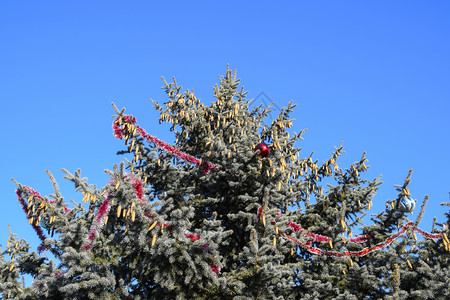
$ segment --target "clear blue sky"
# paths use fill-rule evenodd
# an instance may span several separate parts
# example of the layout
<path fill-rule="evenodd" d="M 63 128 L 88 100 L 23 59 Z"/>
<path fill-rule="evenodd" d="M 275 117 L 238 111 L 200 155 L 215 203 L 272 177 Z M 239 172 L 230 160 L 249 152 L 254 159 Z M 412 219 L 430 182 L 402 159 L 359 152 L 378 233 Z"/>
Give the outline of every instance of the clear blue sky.
<path fill-rule="evenodd" d="M 115 154 L 124 144 L 113 137 L 111 126 L 113 112 L 111 101 L 135 115 L 142 126 L 163 140 L 173 141 L 169 131 L 155 122 L 157 117 L 148 98 L 166 101 L 160 77 L 175 78 L 185 88 L 193 89 L 206 103 L 212 99 L 212 86 L 218 82 L 218 75 L 224 75 L 227 63 L 236 70 L 251 99 L 263 92 L 280 108 L 292 100 L 299 105 L 295 113 L 294 131 L 309 128 L 300 145 L 305 157 L 315 150 L 315 159 L 326 160 L 342 140 L 347 152 L 340 161 L 344 167 L 359 159 L 365 150 L 372 167 L 365 177 L 371 180 L 382 173 L 384 182 L 374 201 L 373 213 L 382 210 L 387 199 L 396 199 L 394 184 L 402 184 L 410 168 L 414 169 L 410 189 L 414 198 L 421 200 L 428 194 L 430 199 L 421 228 L 430 231 L 433 215 L 442 223 L 444 210 L 439 204 L 448 201 L 450 189 L 449 137 L 450 63 L 450 5 L 448 1 L 340 1 L 252 1 L 202 1 L 159 3 L 147 1 L 3 1 L 0 5 L 0 99 L 3 116 L 0 154 L 3 161 L 0 170 L 0 244 L 6 245 L 9 223 L 15 233 L 31 242 L 35 250 L 39 242 L 17 201 L 12 177 L 46 195 L 53 192 L 45 170 L 53 172 L 67 200 L 81 201 L 81 196 L 63 178 L 62 167 L 74 172 L 78 167 L 91 183 L 103 186 L 108 179 L 103 170 L 110 169 L 123 158 Z"/>

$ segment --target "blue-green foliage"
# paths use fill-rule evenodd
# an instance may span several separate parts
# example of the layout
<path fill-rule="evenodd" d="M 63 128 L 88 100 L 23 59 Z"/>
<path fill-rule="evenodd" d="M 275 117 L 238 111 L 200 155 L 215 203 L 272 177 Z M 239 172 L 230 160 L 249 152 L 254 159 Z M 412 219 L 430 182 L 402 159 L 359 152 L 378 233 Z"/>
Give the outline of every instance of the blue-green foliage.
<path fill-rule="evenodd" d="M 212 89 L 216 100 L 205 106 L 190 90 L 184 91 L 175 83 L 164 83 L 169 100 L 162 104 L 152 101 L 161 115 L 160 122 L 170 122 L 178 150 L 215 165 L 211 172 L 205 172 L 195 164 L 190 164 L 147 141 L 131 129 L 126 137 L 127 147 L 122 153 L 133 153 L 135 160 L 114 167 L 109 184 L 99 189 L 87 183 L 78 170 L 73 174 L 66 170 L 66 179 L 72 181 L 90 205 L 86 210 L 81 202 L 69 212 L 64 211 L 65 202 L 54 181 L 55 194 L 36 204 L 48 205 L 40 220 L 40 225 L 50 233 L 43 245 L 56 259 L 55 263 L 29 250 L 28 244 L 12 235 L 0 261 L 0 288 L 3 298 L 18 299 L 433 299 L 449 299 L 449 246 L 444 238 L 437 240 L 424 239 L 416 242 L 411 231 L 387 247 L 360 257 L 332 257 L 314 254 L 285 236 L 290 235 L 305 244 L 326 251 L 357 251 L 384 241 L 409 221 L 406 214 L 398 209 L 398 203 L 388 203 L 386 210 L 372 217 L 373 224 L 363 224 L 363 219 L 381 182 L 379 177 L 369 181 L 360 177 L 368 169 L 366 155 L 346 169 L 342 169 L 337 162 L 342 151 L 342 144 L 328 160 L 320 164 L 309 156 L 303 157 L 297 144 L 303 132 L 293 133 L 290 114 L 296 106 L 291 103 L 268 125 L 263 125 L 271 109 L 260 106 L 250 109 L 248 100 L 235 75 L 229 69 L 218 85 Z M 288 222 L 294 222 L 311 232 L 332 238 L 332 243 L 310 240 L 305 233 L 292 231 Z M 372 237 L 363 243 L 349 242 L 344 239 L 357 230 Z M 269 157 L 261 157 L 253 148 L 262 141 L 269 143 L 271 150 Z M 106 224 L 95 219 L 107 198 L 109 202 Z M 399 189 L 399 199 L 409 196 L 410 173 Z M 32 286 L 26 288 L 19 280 L 21 274 L 30 274 L 33 278 Z M 91 248 L 84 247 L 94 227 L 98 229 Z M 116 118 L 124 120 L 124 111 L 117 111 Z M 26 189 L 19 183 L 17 188 L 26 195 Z M 325 185 L 322 181 L 334 183 Z"/>

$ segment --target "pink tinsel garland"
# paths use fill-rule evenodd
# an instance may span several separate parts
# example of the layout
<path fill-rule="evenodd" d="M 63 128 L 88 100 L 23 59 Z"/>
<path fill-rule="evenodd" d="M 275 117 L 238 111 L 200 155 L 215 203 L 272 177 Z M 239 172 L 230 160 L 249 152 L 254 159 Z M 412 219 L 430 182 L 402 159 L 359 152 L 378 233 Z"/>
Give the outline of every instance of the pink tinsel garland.
<path fill-rule="evenodd" d="M 97 214 L 94 218 L 93 223 L 91 226 L 90 233 L 87 239 L 88 242 L 82 246 L 84 250 L 88 250 L 93 246 L 94 240 L 98 237 L 101 230 L 105 224 L 106 217 L 110 209 L 110 201 L 109 197 L 112 196 L 109 194 L 108 196 L 103 202 Z"/>
<path fill-rule="evenodd" d="M 38 252 L 40 253 L 47 249 L 44 245 L 44 242 L 46 238 L 45 234 L 43 232 L 41 227 L 33 222 L 31 224 L 33 228 L 37 234 L 42 243 L 41 244 L 38 248 Z M 16 194 L 24 212 L 29 220 L 28 211 L 29 213 L 28 207 L 24 199 L 23 199 L 21 191 L 17 188 L 16 193 Z M 41 202 L 45 200 L 35 191 L 29 187 L 25 186 L 24 187 L 28 193 L 41 200 Z"/>
<path fill-rule="evenodd" d="M 119 119 L 116 119 L 113 123 L 114 136 L 117 138 L 121 139 L 123 134 L 122 130 L 119 125 Z M 127 123 L 136 123 L 136 119 L 134 117 L 132 118 L 129 116 L 124 116 L 123 121 Z"/>
<path fill-rule="evenodd" d="M 218 276 L 220 272 L 220 269 L 217 265 L 211 264 L 210 267 L 212 271 L 217 275 L 215 276 Z"/>
<path fill-rule="evenodd" d="M 330 239 L 328 237 L 308 232 L 307 230 L 303 228 L 299 225 L 291 221 L 289 221 L 288 225 L 294 232 L 298 232 L 302 231 L 306 237 L 307 236 L 310 237 L 313 241 L 328 242 L 329 242 Z"/>
<path fill-rule="evenodd" d="M 91 226 L 90 233 L 87 239 L 87 243 L 83 245 L 83 249 L 88 250 L 92 247 L 95 240 L 99 235 L 101 230 L 105 224 L 107 214 L 109 213 L 111 206 L 110 200 L 111 194 L 109 194 L 102 204 L 97 214 L 94 218 L 93 223 Z M 144 198 L 143 183 L 132 174 L 128 174 L 123 177 L 130 178 L 131 183 L 134 189 L 134 191 L 139 200 L 143 202 L 145 201 Z M 114 186 L 115 184 L 113 180 L 110 180 L 109 185 Z"/>
<path fill-rule="evenodd" d="M 305 236 L 309 237 L 314 241 L 324 242 L 328 242 L 332 239 L 331 238 L 317 234 L 312 233 L 302 227 L 294 222 L 290 221 L 289 221 L 288 225 L 294 232 L 298 232 L 302 231 L 303 232 Z M 353 238 L 347 239 L 346 237 L 344 240 L 345 242 L 349 242 L 362 243 L 368 240 L 372 236 L 368 235 L 362 235 L 364 236 L 360 236 Z"/>
<path fill-rule="evenodd" d="M 309 232 L 309 231 L 303 228 L 298 224 L 292 221 L 289 221 L 288 226 L 295 232 L 303 232 L 305 236 L 309 237 L 310 239 L 311 240 L 307 241 L 308 246 L 311 242 L 311 241 L 320 242 L 330 242 L 332 238 L 325 236 L 321 235 Z M 359 236 L 354 238 L 346 239 L 344 239 L 345 242 L 349 242 L 362 243 L 366 241 L 371 238 L 371 235 L 362 235 L 364 236 Z M 261 206 L 258 210 L 257 219 L 261 219 L 260 218 L 263 212 L 263 207 Z M 275 215 L 280 216 L 282 216 L 279 212 Z"/>
<path fill-rule="evenodd" d="M 126 175 L 125 178 L 126 178 L 129 176 L 131 176 L 131 179 L 132 185 L 137 196 L 140 201 L 143 202 L 145 201 L 143 197 L 144 197 L 144 193 L 143 188 L 144 184 L 138 179 L 133 175 L 135 174 L 130 174 L 130 175 Z"/>
<path fill-rule="evenodd" d="M 303 228 L 299 225 L 289 220 L 288 226 L 295 232 L 304 232 L 304 235 L 310 238 L 306 243 L 304 243 L 297 239 L 291 236 L 286 234 L 282 231 L 278 230 L 279 234 L 283 237 L 294 242 L 311 253 L 329 256 L 363 256 L 373 251 L 378 250 L 391 244 L 396 239 L 405 233 L 408 227 L 409 228 L 427 238 L 436 239 L 442 238 L 443 234 L 432 234 L 424 231 L 416 227 L 413 222 L 406 223 L 399 232 L 393 234 L 384 241 L 372 247 L 367 247 L 359 251 L 354 252 L 350 251 L 341 252 L 325 250 L 311 246 L 311 241 L 324 242 L 331 242 L 332 238 L 312 233 Z M 364 235 L 357 237 L 343 240 L 346 242 L 351 242 L 362 243 L 372 238 L 372 235 Z M 260 207 L 257 212 L 257 219 L 260 220 L 263 213 L 263 207 Z M 271 224 L 276 225 L 276 221 L 272 221 Z M 279 216 L 282 214 L 278 213 L 276 214 Z"/>
<path fill-rule="evenodd" d="M 380 249 L 389 245 L 396 239 L 403 235 L 409 227 L 423 236 L 428 238 L 437 239 L 441 238 L 444 235 L 440 234 L 432 234 L 424 231 L 414 226 L 414 222 L 410 222 L 405 224 L 399 232 L 393 234 L 384 241 L 372 247 L 367 247 L 359 251 L 354 252 L 352 251 L 347 251 L 341 252 L 324 250 L 319 248 L 313 247 L 308 243 L 304 243 L 290 236 L 279 230 L 281 236 L 296 243 L 311 253 L 316 254 L 330 256 L 335 256 L 339 257 L 346 256 L 363 256 L 369 253 Z M 272 222 L 273 226 L 277 223 Z"/>
<path fill-rule="evenodd" d="M 127 123 L 133 123 L 140 135 L 145 138 L 148 142 L 156 145 L 166 152 L 171 154 L 184 161 L 187 162 L 199 165 L 203 172 L 208 173 L 216 167 L 208 162 L 203 161 L 203 162 L 199 160 L 194 157 L 182 152 L 178 149 L 173 147 L 153 136 L 145 132 L 139 125 L 135 125 L 136 121 L 135 117 L 123 116 L 123 121 Z M 123 131 L 119 125 L 119 119 L 116 119 L 113 123 L 113 129 L 115 138 L 123 138 Z"/>
<path fill-rule="evenodd" d="M 66 207 L 64 207 L 64 209 L 66 213 L 71 211 Z M 51 204 L 53 204 L 57 202 L 55 200 L 51 200 L 50 203 Z"/>
<path fill-rule="evenodd" d="M 200 236 L 196 234 L 190 233 L 184 233 L 186 237 L 190 239 L 191 241 L 195 241 L 200 239 Z"/>

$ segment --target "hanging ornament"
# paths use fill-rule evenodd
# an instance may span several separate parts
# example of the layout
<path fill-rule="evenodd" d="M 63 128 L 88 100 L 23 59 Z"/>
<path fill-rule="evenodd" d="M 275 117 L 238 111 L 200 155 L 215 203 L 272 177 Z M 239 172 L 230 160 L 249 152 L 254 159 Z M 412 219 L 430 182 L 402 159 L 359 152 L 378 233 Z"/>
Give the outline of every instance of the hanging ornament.
<path fill-rule="evenodd" d="M 258 155 L 264 158 L 269 156 L 270 152 L 270 149 L 268 145 L 264 143 L 260 143 L 255 147 L 254 151 L 260 150 L 259 154 Z"/>
<path fill-rule="evenodd" d="M 400 211 L 405 212 L 412 212 L 415 208 L 415 202 L 412 198 L 408 197 L 404 197 L 399 201 L 399 205 L 398 207 Z"/>

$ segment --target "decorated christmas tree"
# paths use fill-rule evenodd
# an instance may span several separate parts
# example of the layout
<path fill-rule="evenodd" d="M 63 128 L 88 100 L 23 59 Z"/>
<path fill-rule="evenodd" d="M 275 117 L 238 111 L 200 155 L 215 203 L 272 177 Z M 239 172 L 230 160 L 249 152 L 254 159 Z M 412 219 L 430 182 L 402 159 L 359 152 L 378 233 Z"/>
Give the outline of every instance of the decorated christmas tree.
<path fill-rule="evenodd" d="M 11 231 L 0 261 L 0 293 L 6 299 L 450 299 L 449 261 L 450 249 L 448 234 L 449 212 L 433 225 L 431 233 L 421 230 L 419 224 L 425 209 L 426 196 L 420 209 L 410 193 L 411 170 L 398 190 L 398 199 L 386 200 L 386 210 L 365 218 L 381 182 L 379 177 L 369 181 L 362 176 L 368 168 L 365 156 L 344 170 L 338 162 L 343 150 L 342 145 L 336 148 L 328 160 L 318 164 L 311 155 L 302 155 L 298 144 L 304 131 L 292 133 L 293 121 L 290 117 L 295 106 L 291 101 L 269 125 L 264 125 L 271 107 L 252 107 L 235 74 L 228 69 L 213 90 L 214 101 L 208 104 L 202 102 L 189 90 L 183 91 L 180 85 L 164 82 L 168 100 L 162 104 L 153 100 L 154 107 L 160 114 L 159 123 L 168 122 L 177 142 L 170 146 L 140 126 L 137 118 L 114 106 L 113 135 L 124 142 L 124 162 L 108 171 L 110 179 L 106 186 L 98 188 L 81 176 L 80 169 L 72 173 L 64 169 L 66 179 L 74 183 L 80 199 L 69 205 L 63 197 L 53 176 L 48 171 L 55 193 L 45 198 L 32 188 L 17 182 L 17 197 L 26 218 L 42 242 L 35 253 L 24 239 L 20 240 Z M 20 276 L 25 274 L 31 275 L 33 279 L 31 286 L 25 286 Z M 414 209 L 419 212 L 414 220 L 408 219 Z"/>

